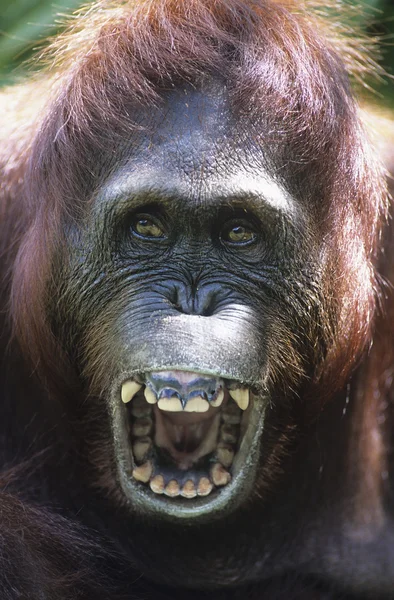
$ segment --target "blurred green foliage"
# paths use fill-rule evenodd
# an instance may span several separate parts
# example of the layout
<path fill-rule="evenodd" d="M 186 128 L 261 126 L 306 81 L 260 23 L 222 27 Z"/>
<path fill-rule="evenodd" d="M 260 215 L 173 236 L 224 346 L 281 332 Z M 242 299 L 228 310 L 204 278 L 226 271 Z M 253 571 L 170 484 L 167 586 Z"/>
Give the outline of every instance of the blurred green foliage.
<path fill-rule="evenodd" d="M 69 13 L 81 4 L 81 0 L 0 0 L 0 85 L 11 81 L 15 70 L 31 55 L 38 42 L 56 33 L 60 22 L 56 15 Z M 378 34 L 382 53 L 382 64 L 388 73 L 394 74 L 394 0 L 349 0 L 355 7 L 351 18 L 358 20 L 367 33 L 373 36 Z M 394 104 L 394 83 L 388 79 L 379 86 L 379 94 L 391 104 Z M 367 12 L 359 9 L 361 2 L 366 6 Z"/>
<path fill-rule="evenodd" d="M 37 43 L 56 32 L 58 20 L 56 15 L 69 13 L 82 3 L 78 0 L 60 0 L 56 3 L 49 0 L 0 0 L 0 83 L 7 83 L 11 78 L 13 70 L 30 57 Z"/>
<path fill-rule="evenodd" d="M 368 0 L 367 3 L 371 9 L 370 16 L 363 24 L 366 32 L 370 35 L 378 37 L 381 56 L 380 62 L 386 71 L 388 75 L 378 88 L 378 90 L 384 102 L 394 108 L 394 0 Z M 375 89 L 378 86 L 374 85 Z"/>

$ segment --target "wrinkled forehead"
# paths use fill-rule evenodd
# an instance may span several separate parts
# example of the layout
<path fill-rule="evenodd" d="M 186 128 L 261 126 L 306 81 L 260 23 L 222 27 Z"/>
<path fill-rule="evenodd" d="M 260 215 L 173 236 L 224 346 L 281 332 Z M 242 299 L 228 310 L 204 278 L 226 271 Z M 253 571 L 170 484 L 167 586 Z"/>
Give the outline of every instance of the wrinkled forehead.
<path fill-rule="evenodd" d="M 166 95 L 163 116 L 157 114 L 152 141 L 166 153 L 168 162 L 175 162 L 178 166 L 180 160 L 186 176 L 202 169 L 207 169 L 214 172 L 223 161 L 224 156 L 228 157 L 229 146 L 234 142 L 232 134 L 235 128 L 235 120 L 231 114 L 226 88 L 217 85 L 205 90 L 194 90 L 188 87 L 184 87 Z"/>
<path fill-rule="evenodd" d="M 193 199 L 194 203 L 215 203 L 229 197 L 255 197 L 260 202 L 261 197 L 276 209 L 291 210 L 288 193 L 283 184 L 276 176 L 267 151 L 261 141 L 261 131 L 256 130 L 247 114 L 234 113 L 226 86 L 217 82 L 212 82 L 197 89 L 186 85 L 163 93 L 163 102 L 158 105 L 141 109 L 134 114 L 136 125 L 133 135 L 120 166 L 111 175 L 99 197 L 117 201 L 124 197 L 140 197 L 151 192 L 157 197 L 162 196 Z"/>
<path fill-rule="evenodd" d="M 148 166 L 151 162 L 162 163 L 169 170 L 180 172 L 185 177 L 216 177 L 239 167 L 243 164 L 260 168 L 267 165 L 267 157 L 257 142 L 258 132 L 246 115 L 235 114 L 226 85 L 217 81 L 210 81 L 196 88 L 186 84 L 163 94 L 161 104 L 156 107 L 148 107 L 139 111 L 137 117 L 141 132 L 137 135 L 130 154 L 131 163 L 142 163 Z"/>

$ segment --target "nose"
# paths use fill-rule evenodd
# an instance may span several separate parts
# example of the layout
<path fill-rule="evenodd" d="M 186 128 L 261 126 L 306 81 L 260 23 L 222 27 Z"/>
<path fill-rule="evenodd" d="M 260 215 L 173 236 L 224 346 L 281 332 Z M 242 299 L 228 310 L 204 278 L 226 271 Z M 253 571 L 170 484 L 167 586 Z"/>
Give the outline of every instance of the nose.
<path fill-rule="evenodd" d="M 211 316 L 217 308 L 219 299 L 222 291 L 220 286 L 216 284 L 210 284 L 190 286 L 186 286 L 179 284 L 174 287 L 173 292 L 172 303 L 179 312 L 186 314 L 191 314 L 205 316 Z"/>

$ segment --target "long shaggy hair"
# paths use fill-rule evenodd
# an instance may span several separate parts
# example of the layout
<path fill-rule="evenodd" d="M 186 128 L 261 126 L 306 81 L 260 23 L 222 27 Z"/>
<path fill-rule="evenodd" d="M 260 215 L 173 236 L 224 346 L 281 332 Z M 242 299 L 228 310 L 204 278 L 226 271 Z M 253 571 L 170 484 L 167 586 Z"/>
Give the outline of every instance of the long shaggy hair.
<path fill-rule="evenodd" d="M 75 13 L 70 25 L 40 57 L 47 68 L 12 96 L 16 98 L 17 128 L 7 133 L 0 152 L 6 157 L 2 190 L 18 199 L 9 200 L 9 214 L 16 210 L 19 231 L 12 233 L 12 248 L 18 248 L 12 273 L 11 312 L 16 336 L 35 366 L 48 371 L 55 380 L 65 374 L 46 317 L 47 287 L 54 255 L 64 254 L 63 219 L 80 218 L 102 179 L 102 165 L 111 150 L 116 151 L 135 129 L 133 109 L 160 103 L 160 93 L 186 82 L 195 86 L 206 76 L 219 77 L 227 86 L 234 111 L 270 125 L 270 144 L 282 150 L 282 162 L 298 181 L 314 181 L 315 197 L 308 199 L 320 220 L 323 243 L 321 258 L 324 286 L 320 296 L 326 298 L 324 332 L 327 360 L 317 369 L 316 376 L 325 375 L 324 386 L 340 385 L 362 349 L 368 344 L 377 288 L 374 266 L 377 242 L 386 211 L 386 198 L 380 169 L 364 137 L 349 90 L 348 66 L 356 77 L 368 68 L 368 61 L 359 53 L 360 41 L 327 24 L 308 2 L 261 0 L 189 0 L 185 3 L 174 0 L 131 0 L 127 2 L 101 2 Z M 38 96 L 36 114 L 21 108 L 27 96 Z M 5 104 L 10 100 L 6 91 Z"/>

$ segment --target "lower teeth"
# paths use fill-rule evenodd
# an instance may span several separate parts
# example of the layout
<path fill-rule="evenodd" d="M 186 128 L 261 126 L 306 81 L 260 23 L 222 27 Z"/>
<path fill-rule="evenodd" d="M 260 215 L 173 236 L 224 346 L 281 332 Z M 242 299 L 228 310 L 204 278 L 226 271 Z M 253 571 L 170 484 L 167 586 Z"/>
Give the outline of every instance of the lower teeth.
<path fill-rule="evenodd" d="M 189 479 L 181 486 L 176 479 L 172 479 L 166 484 L 164 476 L 161 474 L 156 475 L 148 480 L 139 479 L 140 471 L 148 472 L 150 467 L 143 466 L 135 468 L 132 475 L 139 481 L 147 484 L 149 480 L 150 489 L 157 494 L 163 494 L 171 498 L 179 496 L 190 499 L 199 496 L 203 497 L 209 495 L 213 489 L 215 485 L 224 485 L 230 481 L 231 477 L 229 473 L 223 469 L 223 474 L 219 473 L 221 465 L 217 464 L 218 469 L 215 470 L 214 476 L 218 483 L 216 484 L 207 477 L 202 476 L 196 485 L 193 480 Z"/>
<path fill-rule="evenodd" d="M 182 496 L 190 499 L 196 497 L 197 493 L 195 486 L 193 482 L 194 481 L 188 480 L 184 485 L 182 489 Z"/>
<path fill-rule="evenodd" d="M 210 475 L 215 486 L 220 487 L 228 484 L 231 480 L 231 476 L 229 472 L 219 463 L 215 463 L 211 469 Z"/>
<path fill-rule="evenodd" d="M 142 465 L 138 466 L 133 469 L 132 475 L 136 480 L 141 482 L 144 483 L 148 483 L 150 480 L 152 476 L 153 470 L 153 466 L 151 462 L 152 461 L 148 461 Z"/>

